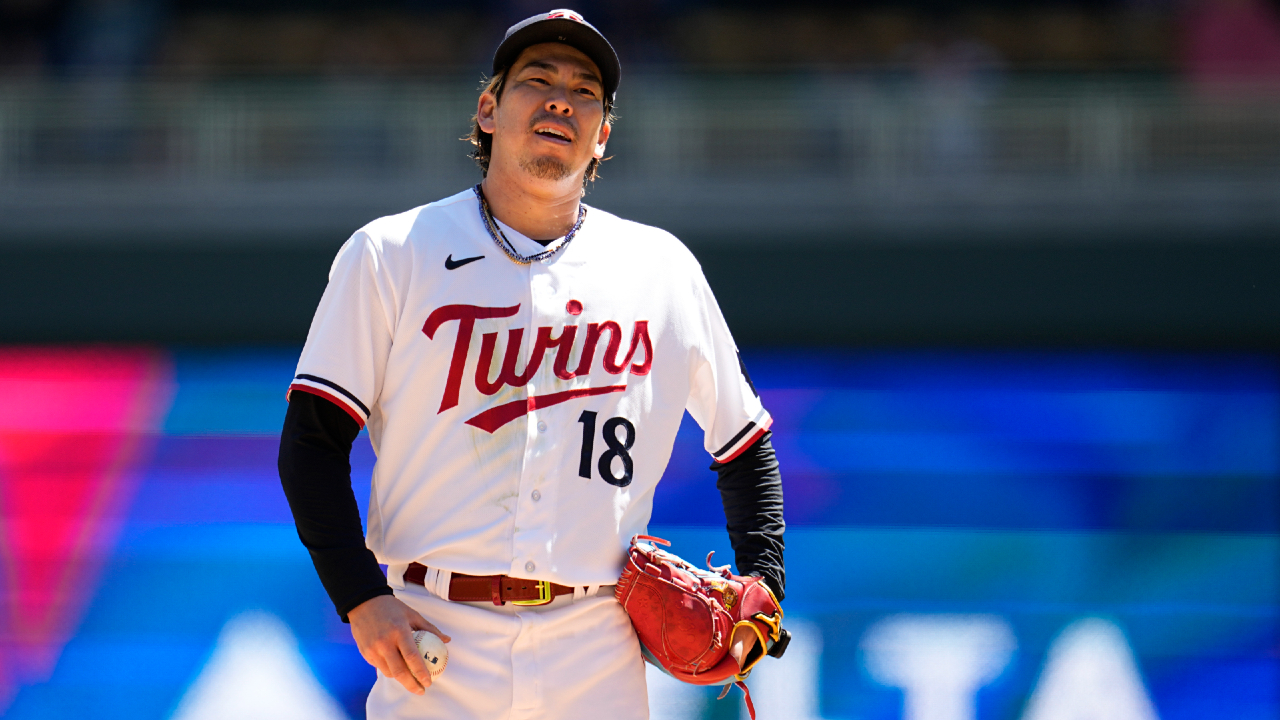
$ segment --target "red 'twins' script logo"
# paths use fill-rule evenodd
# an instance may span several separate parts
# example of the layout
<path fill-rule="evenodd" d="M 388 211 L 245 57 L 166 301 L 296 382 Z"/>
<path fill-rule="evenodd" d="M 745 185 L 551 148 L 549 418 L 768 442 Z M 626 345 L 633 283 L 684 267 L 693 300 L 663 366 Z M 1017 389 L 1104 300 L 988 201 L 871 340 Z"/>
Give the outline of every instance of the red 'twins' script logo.
<path fill-rule="evenodd" d="M 491 380 L 489 376 L 496 350 L 498 332 L 483 333 L 474 381 L 476 389 L 486 396 L 496 395 L 504 386 L 524 387 L 539 369 L 548 350 L 556 348 L 553 370 L 557 378 L 564 380 L 589 375 L 600 339 L 607 333 L 609 337 L 601 360 L 604 371 L 613 375 L 630 374 L 642 376 L 650 372 L 653 360 L 653 348 L 646 320 L 635 321 L 626 357 L 618 361 L 624 332 L 616 321 L 587 324 L 585 339 L 576 368 L 570 371 L 568 364 L 579 327 L 573 324 L 563 327 L 558 336 L 552 337 L 553 326 L 537 327 L 533 350 L 522 372 L 516 368 L 522 354 L 524 328 L 510 329 L 501 367 L 496 378 Z M 520 305 L 502 308 L 458 304 L 440 307 L 431 313 L 422 329 L 429 339 L 447 322 L 458 321 L 458 328 L 444 393 L 438 413 L 457 406 L 471 341 L 477 320 L 510 317 L 518 312 Z M 624 391 L 625 384 L 580 388 L 518 400 L 491 408 L 467 420 L 467 424 L 491 433 L 511 421 L 529 412 L 577 398 Z M 639 350 L 644 354 L 643 362 L 633 362 Z"/>

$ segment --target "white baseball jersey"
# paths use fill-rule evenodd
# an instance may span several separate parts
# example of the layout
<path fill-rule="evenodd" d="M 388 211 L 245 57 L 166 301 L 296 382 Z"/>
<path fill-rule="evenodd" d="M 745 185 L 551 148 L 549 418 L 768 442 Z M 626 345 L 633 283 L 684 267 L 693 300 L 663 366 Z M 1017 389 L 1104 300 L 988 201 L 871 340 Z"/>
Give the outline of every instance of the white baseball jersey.
<path fill-rule="evenodd" d="M 547 260 L 522 265 L 507 257 L 486 230 L 474 190 L 374 222 L 357 232 L 338 252 L 290 389 L 314 393 L 335 402 L 368 430 L 376 455 L 366 541 L 381 563 L 396 567 L 416 561 L 440 569 L 475 575 L 504 574 L 573 586 L 616 582 L 631 537 L 646 530 L 655 493 L 685 409 L 705 431 L 705 449 L 721 463 L 733 458 L 769 429 L 771 419 L 744 375 L 733 340 L 696 260 L 671 234 L 590 208 L 575 238 Z M 543 247 L 503 226 L 508 239 L 526 256 L 543 251 Z"/>

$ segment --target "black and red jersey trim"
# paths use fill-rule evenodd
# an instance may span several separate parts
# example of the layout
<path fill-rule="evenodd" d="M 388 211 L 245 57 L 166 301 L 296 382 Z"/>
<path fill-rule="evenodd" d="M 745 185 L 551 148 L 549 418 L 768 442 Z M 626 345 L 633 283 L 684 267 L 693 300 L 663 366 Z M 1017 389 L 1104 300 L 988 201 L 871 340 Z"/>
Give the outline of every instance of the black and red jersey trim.
<path fill-rule="evenodd" d="M 337 391 L 347 398 L 359 408 L 365 416 L 369 415 L 370 411 L 355 395 L 333 382 L 320 377 L 308 374 L 298 374 L 295 379 L 307 380 L 313 382 L 326 386 Z"/>
<path fill-rule="evenodd" d="M 294 379 L 298 381 L 291 384 L 290 391 L 297 390 L 310 393 L 330 401 L 342 408 L 363 428 L 369 413 L 368 408 L 357 398 L 351 393 L 337 384 L 317 376 L 306 374 L 299 374 Z M 326 388 L 335 391 L 330 393 Z"/>
<path fill-rule="evenodd" d="M 763 435 L 772 426 L 772 418 L 763 407 L 756 417 L 744 427 L 724 446 L 717 452 L 712 453 L 714 460 L 718 463 L 726 463 L 734 459 Z"/>

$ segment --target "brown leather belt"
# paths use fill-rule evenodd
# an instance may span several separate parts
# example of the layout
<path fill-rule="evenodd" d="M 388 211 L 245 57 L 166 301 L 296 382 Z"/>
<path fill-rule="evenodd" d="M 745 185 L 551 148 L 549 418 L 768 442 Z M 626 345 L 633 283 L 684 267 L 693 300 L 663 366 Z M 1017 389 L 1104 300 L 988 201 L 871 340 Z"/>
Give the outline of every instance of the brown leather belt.
<path fill-rule="evenodd" d="M 555 597 L 574 593 L 574 588 L 544 581 L 515 578 L 504 575 L 476 576 L 453 573 L 451 577 L 448 596 L 449 601 L 465 602 L 492 601 L 494 605 L 502 606 L 509 601 L 513 604 L 535 606 L 550 603 Z M 428 567 L 416 562 L 409 565 L 403 576 L 405 582 L 424 586 Z"/>

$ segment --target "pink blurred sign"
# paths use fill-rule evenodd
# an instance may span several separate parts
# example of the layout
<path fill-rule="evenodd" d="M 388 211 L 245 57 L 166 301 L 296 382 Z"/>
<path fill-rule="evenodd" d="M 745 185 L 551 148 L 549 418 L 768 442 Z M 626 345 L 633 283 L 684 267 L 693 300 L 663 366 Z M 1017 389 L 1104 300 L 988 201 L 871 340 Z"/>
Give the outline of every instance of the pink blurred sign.
<path fill-rule="evenodd" d="M 73 634 L 94 591 L 103 565 L 109 558 L 138 479 L 135 471 L 149 447 L 148 438 L 159 430 L 172 395 L 172 369 L 166 354 L 150 349 L 89 347 L 81 348 L 0 348 L 0 570 L 0 712 L 7 706 L 19 686 L 48 679 L 66 642 Z"/>

